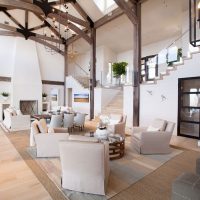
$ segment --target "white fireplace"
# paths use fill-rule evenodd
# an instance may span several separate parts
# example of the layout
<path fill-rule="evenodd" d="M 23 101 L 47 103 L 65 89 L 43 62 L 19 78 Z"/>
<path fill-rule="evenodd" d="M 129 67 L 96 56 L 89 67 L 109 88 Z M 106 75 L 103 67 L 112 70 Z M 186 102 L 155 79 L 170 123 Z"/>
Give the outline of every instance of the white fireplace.
<path fill-rule="evenodd" d="M 11 88 L 12 92 L 11 101 L 11 105 L 12 105 L 17 108 L 20 109 L 20 101 L 35 101 L 37 102 L 38 112 L 40 113 L 42 110 L 42 84 L 40 71 L 38 57 L 35 42 L 21 38 L 16 38 L 16 45 L 15 49 L 18 49 L 15 52 L 14 66 L 13 67 L 12 84 Z"/>

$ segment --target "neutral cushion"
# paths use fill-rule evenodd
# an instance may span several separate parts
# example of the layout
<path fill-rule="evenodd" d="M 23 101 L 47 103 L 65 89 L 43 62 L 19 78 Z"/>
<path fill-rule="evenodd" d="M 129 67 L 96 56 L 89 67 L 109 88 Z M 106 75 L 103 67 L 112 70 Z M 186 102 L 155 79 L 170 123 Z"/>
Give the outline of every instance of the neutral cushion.
<path fill-rule="evenodd" d="M 90 142 L 98 142 L 98 139 L 97 138 L 84 136 L 78 135 L 70 135 L 69 138 L 69 140 L 77 141 Z"/>
<path fill-rule="evenodd" d="M 40 132 L 38 125 L 38 120 L 34 120 L 36 121 L 32 122 L 31 126 L 31 130 L 33 134 L 39 134 Z"/>
<path fill-rule="evenodd" d="M 150 125 L 147 129 L 147 131 L 160 131 L 160 129 L 156 127 L 154 127 Z"/>
<path fill-rule="evenodd" d="M 38 121 L 38 126 L 41 133 L 47 133 L 48 132 L 48 128 L 46 122 L 46 120 L 44 119 L 40 119 L 39 123 Z"/>
<path fill-rule="evenodd" d="M 55 133 L 54 128 L 50 127 L 48 129 L 48 133 Z"/>
<path fill-rule="evenodd" d="M 16 111 L 17 115 L 22 115 L 22 114 L 21 110 L 17 109 Z"/>
<path fill-rule="evenodd" d="M 136 133 L 133 135 L 135 139 L 140 140 L 141 140 L 141 135 L 143 134 L 139 133 Z"/>
<path fill-rule="evenodd" d="M 155 119 L 150 125 L 147 129 L 148 130 L 146 131 L 151 131 L 150 130 L 152 131 L 164 131 L 166 127 L 167 123 L 167 121 L 160 119 Z M 152 130 L 154 128 L 155 129 L 157 130 Z M 148 129 L 151 129 L 149 130 Z"/>

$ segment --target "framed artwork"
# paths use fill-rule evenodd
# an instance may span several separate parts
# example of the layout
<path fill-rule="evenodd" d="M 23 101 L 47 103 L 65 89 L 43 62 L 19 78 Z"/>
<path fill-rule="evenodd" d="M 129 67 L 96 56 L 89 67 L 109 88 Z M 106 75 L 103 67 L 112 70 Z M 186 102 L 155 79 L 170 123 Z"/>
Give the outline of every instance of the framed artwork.
<path fill-rule="evenodd" d="M 88 103 L 89 101 L 89 94 L 87 93 L 84 93 L 80 94 L 74 94 L 74 102 L 84 103 Z"/>

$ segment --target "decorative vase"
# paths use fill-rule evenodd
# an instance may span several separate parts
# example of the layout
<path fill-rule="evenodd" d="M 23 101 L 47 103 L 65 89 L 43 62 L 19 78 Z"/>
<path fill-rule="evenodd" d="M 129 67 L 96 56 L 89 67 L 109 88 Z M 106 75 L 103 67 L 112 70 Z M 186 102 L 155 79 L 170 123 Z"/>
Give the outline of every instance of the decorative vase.
<path fill-rule="evenodd" d="M 47 99 L 47 97 L 43 97 L 43 98 L 44 103 Z"/>

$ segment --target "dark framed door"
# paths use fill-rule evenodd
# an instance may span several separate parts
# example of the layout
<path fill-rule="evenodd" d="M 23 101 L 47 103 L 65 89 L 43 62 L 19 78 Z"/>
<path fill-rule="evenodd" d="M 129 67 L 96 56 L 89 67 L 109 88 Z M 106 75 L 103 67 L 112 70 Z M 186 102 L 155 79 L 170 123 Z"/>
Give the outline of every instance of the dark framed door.
<path fill-rule="evenodd" d="M 192 77 L 188 78 L 179 78 L 178 83 L 178 135 L 181 136 L 193 138 L 200 139 L 200 77 Z"/>

